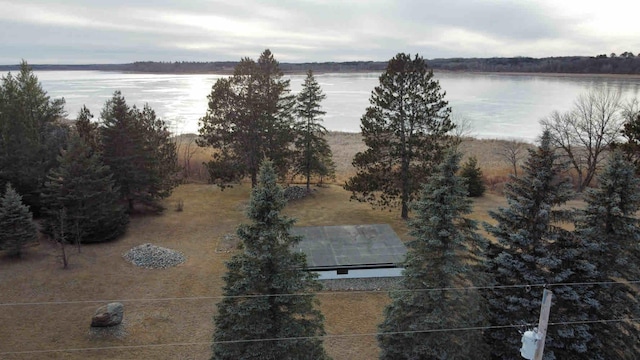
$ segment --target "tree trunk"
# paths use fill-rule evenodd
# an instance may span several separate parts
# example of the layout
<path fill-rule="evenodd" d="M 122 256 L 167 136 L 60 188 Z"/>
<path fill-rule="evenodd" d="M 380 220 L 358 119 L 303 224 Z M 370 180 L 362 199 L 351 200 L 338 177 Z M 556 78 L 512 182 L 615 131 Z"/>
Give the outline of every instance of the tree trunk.
<path fill-rule="evenodd" d="M 408 205 L 407 203 L 403 201 L 402 203 L 401 218 L 404 219 L 408 219 Z"/>
<path fill-rule="evenodd" d="M 596 172 L 596 168 L 594 164 L 588 167 L 584 180 L 583 180 L 580 185 L 579 192 L 583 192 L 590 184 L 591 183 Z"/>
<path fill-rule="evenodd" d="M 63 269 L 67 269 L 68 267 L 68 258 L 66 252 L 64 241 L 64 239 L 61 239 L 60 243 L 61 249 L 61 254 L 63 265 Z"/>
<path fill-rule="evenodd" d="M 308 118 L 307 121 L 306 147 L 305 152 L 306 172 L 307 192 L 311 191 L 310 190 L 310 184 L 311 164 L 311 155 L 310 142 L 311 133 L 310 135 L 311 130 L 310 128 L 311 118 Z"/>
<path fill-rule="evenodd" d="M 578 192 L 580 192 L 580 193 L 584 190 L 583 181 L 583 173 L 581 169 L 575 169 L 577 170 L 578 178 Z"/>
<path fill-rule="evenodd" d="M 410 160 L 406 150 L 403 156 L 401 166 L 401 180 L 402 184 L 401 197 L 401 202 L 402 206 L 401 217 L 403 219 L 408 219 L 409 208 L 408 203 L 409 203 L 410 189 L 410 183 L 409 164 Z"/>

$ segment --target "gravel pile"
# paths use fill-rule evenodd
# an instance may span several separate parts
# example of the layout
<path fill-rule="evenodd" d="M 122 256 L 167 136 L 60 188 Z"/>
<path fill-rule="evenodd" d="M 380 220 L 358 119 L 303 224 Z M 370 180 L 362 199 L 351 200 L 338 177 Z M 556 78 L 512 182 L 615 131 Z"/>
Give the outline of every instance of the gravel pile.
<path fill-rule="evenodd" d="M 186 260 L 185 256 L 181 253 L 177 251 L 162 247 L 156 246 L 150 243 L 146 243 L 133 248 L 124 254 L 123 256 L 126 260 L 139 267 L 151 269 L 162 269 L 176 266 L 182 263 Z"/>
<path fill-rule="evenodd" d="M 377 278 L 357 278 L 341 279 L 319 280 L 325 290 L 340 291 L 350 291 L 379 290 L 394 290 L 401 289 L 401 277 L 381 277 Z"/>
<path fill-rule="evenodd" d="M 306 188 L 298 186 L 289 186 L 283 190 L 285 198 L 289 201 L 300 199 L 305 197 L 309 194 L 306 189 Z"/>

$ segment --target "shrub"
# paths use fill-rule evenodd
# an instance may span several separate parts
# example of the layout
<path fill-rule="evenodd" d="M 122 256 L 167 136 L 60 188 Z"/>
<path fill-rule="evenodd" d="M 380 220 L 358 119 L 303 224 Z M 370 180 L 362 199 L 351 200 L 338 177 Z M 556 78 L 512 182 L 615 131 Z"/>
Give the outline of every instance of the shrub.
<path fill-rule="evenodd" d="M 477 164 L 477 159 L 471 156 L 463 166 L 460 176 L 466 179 L 468 188 L 468 197 L 479 197 L 483 195 L 486 189 L 486 187 L 483 181 L 483 175 L 481 170 Z"/>
<path fill-rule="evenodd" d="M 9 255 L 19 257 L 21 256 L 24 245 L 37 240 L 37 229 L 32 220 L 32 215 L 27 206 L 22 203 L 22 198 L 8 183 L 6 189 L 4 196 L 0 199 L 0 248 L 8 251 Z"/>
<path fill-rule="evenodd" d="M 184 209 L 184 201 L 182 199 L 178 199 L 175 205 L 175 211 L 178 212 L 182 212 Z"/>

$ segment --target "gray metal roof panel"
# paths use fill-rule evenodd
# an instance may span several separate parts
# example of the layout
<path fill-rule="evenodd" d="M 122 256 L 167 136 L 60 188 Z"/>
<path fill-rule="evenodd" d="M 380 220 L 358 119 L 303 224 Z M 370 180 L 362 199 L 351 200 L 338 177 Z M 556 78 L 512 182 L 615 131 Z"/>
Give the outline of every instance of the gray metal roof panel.
<path fill-rule="evenodd" d="M 291 234 L 303 236 L 301 241 L 294 250 L 304 252 L 307 256 L 308 269 L 346 266 L 351 267 L 365 266 L 369 267 L 382 266 L 388 266 L 392 264 L 399 264 L 404 261 L 407 250 L 405 246 L 388 224 L 375 224 L 369 225 L 324 226 L 306 227 L 295 227 L 291 230 Z"/>

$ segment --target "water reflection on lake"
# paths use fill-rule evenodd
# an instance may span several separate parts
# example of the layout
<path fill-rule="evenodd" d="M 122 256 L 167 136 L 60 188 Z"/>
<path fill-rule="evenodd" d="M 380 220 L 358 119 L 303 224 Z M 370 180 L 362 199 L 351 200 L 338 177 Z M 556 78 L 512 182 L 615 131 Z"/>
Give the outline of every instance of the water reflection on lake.
<path fill-rule="evenodd" d="M 453 110 L 454 117 L 467 119 L 472 127 L 472 135 L 483 138 L 518 138 L 530 141 L 536 138 L 540 131 L 539 120 L 548 115 L 554 110 L 563 111 L 570 109 L 577 96 L 593 86 L 607 86 L 620 90 L 625 98 L 640 97 L 640 78 L 626 77 L 523 75 L 459 73 L 435 73 L 447 94 L 446 98 Z M 205 114 L 207 107 L 207 98 L 212 86 L 222 75 L 204 75 L 140 74 L 88 71 L 42 71 L 36 73 L 44 88 L 52 98 L 65 97 L 69 117 L 74 118 L 84 103 L 98 117 L 106 100 L 110 98 L 115 90 L 121 90 L 128 104 L 141 106 L 146 102 L 178 132 L 197 132 L 197 120 Z M 324 124 L 330 130 L 359 132 L 360 118 L 368 105 L 371 92 L 378 83 L 378 73 L 353 74 L 317 74 L 316 78 L 327 96 L 322 105 L 325 111 Z M 301 88 L 305 75 L 291 75 L 291 90 L 296 94 Z"/>

